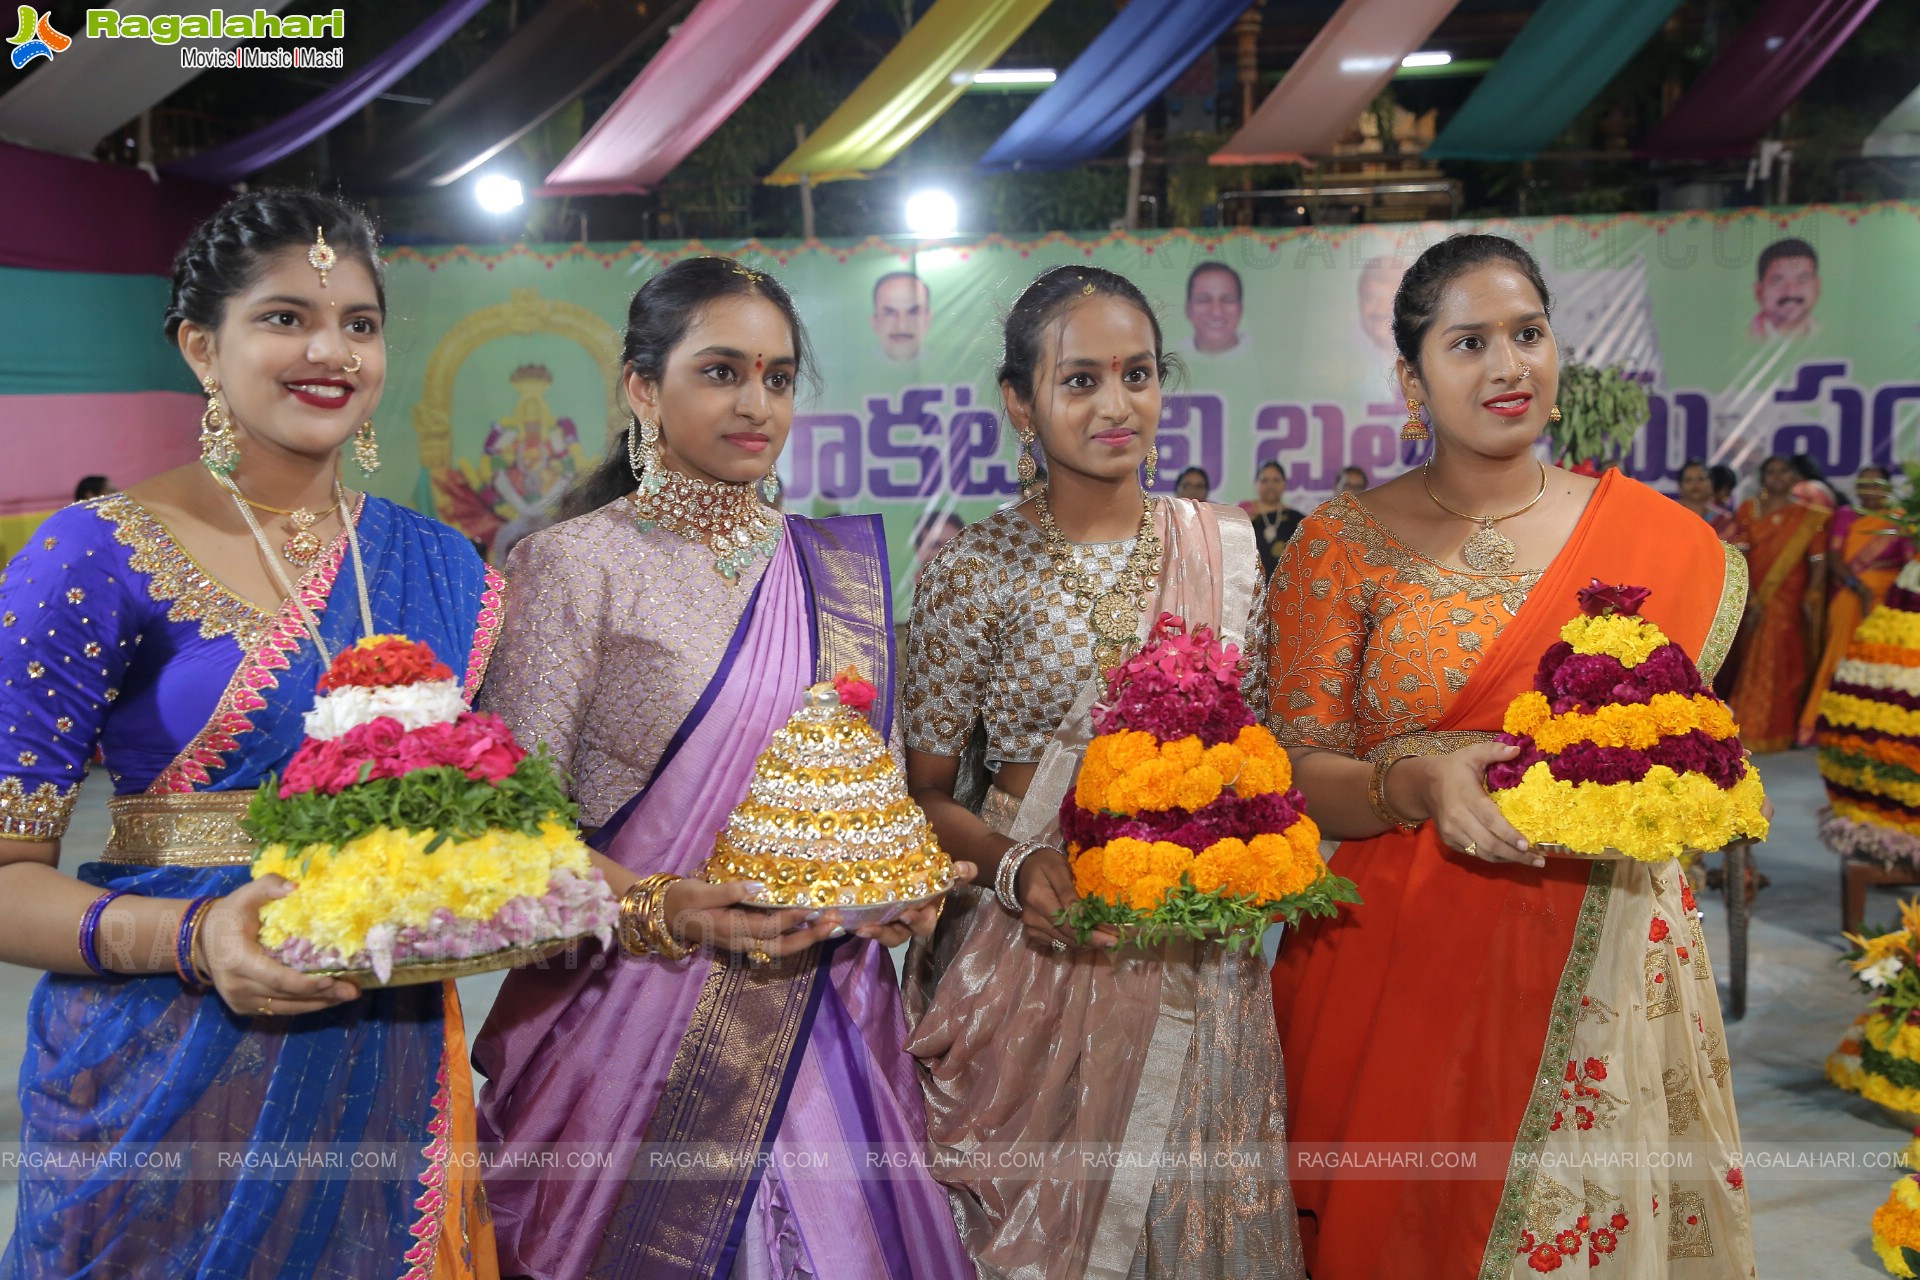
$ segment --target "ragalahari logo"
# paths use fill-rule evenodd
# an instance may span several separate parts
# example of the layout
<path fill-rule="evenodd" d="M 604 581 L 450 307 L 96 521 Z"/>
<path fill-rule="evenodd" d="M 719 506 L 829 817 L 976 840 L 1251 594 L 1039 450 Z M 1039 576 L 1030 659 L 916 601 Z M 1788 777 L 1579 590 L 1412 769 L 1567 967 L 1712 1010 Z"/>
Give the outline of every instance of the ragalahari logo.
<path fill-rule="evenodd" d="M 50 59 L 71 47 L 72 39 L 58 32 L 50 22 L 51 12 L 40 14 L 33 8 L 23 5 L 18 8 L 19 32 L 7 42 L 15 46 L 11 54 L 12 66 L 17 69 L 23 68 L 35 58 L 44 57 Z"/>

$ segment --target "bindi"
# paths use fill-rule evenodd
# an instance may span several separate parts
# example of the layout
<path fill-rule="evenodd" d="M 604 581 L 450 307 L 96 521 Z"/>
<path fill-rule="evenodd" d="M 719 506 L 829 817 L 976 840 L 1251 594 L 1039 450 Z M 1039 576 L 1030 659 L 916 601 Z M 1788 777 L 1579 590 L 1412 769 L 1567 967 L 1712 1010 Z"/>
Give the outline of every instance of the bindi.
<path fill-rule="evenodd" d="M 755 365 L 756 373 L 764 370 L 764 358 L 760 354 L 756 354 Z"/>
<path fill-rule="evenodd" d="M 1117 355 L 1111 358 L 1111 370 L 1116 374 L 1120 372 L 1121 364 L 1121 360 Z"/>

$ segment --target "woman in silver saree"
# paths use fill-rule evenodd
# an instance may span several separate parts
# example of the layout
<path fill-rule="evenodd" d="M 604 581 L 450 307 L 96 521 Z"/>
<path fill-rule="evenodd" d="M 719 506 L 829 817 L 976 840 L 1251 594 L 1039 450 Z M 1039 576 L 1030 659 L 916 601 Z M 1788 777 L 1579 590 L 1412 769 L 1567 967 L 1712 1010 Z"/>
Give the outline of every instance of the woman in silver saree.
<path fill-rule="evenodd" d="M 1245 513 L 1210 504 L 1145 496 L 1138 467 L 1153 469 L 1165 364 L 1159 326 L 1145 297 L 1125 278 L 1088 266 L 1044 272 L 1010 313 L 1000 382 L 1010 418 L 1022 441 L 1022 487 L 1033 486 L 1032 445 L 1043 447 L 1048 476 L 1036 495 L 961 532 L 927 569 L 909 636 L 904 693 L 909 783 L 950 852 L 979 866 L 979 889 L 956 891 L 936 937 L 909 960 L 910 1052 L 921 1060 L 934 1162 L 980 1276 L 1041 1280 L 1141 1277 L 1294 1279 L 1302 1275 L 1295 1211 L 1284 1164 L 1284 1084 L 1260 960 L 1213 942 L 1124 947 L 1103 933 L 1080 947 L 1054 916 L 1078 896 L 1058 839 L 1058 812 L 1077 775 L 1106 671 L 1138 650 L 1151 620 L 1169 611 L 1243 642 L 1260 568 Z M 969 806 L 961 755 L 977 723 L 993 781 L 982 802 Z"/>

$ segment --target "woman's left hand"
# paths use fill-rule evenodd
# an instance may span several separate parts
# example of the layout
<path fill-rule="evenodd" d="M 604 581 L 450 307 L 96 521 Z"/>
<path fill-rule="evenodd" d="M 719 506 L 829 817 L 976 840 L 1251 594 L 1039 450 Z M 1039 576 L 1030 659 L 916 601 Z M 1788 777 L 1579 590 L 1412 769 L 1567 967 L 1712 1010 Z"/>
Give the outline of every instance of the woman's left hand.
<path fill-rule="evenodd" d="M 946 898 L 944 894 L 939 898 L 911 909 L 896 920 L 886 924 L 863 926 L 852 931 L 858 936 L 876 941 L 889 948 L 905 944 L 912 937 L 930 937 L 944 909 Z M 977 870 L 972 863 L 956 862 L 953 866 L 954 886 L 973 882 Z"/>

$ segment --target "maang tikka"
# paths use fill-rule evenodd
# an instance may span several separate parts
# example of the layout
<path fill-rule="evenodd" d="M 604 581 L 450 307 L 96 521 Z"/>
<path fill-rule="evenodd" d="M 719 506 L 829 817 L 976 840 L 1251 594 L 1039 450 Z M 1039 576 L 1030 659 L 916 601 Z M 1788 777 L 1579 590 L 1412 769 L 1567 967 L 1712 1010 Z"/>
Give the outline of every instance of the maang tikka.
<path fill-rule="evenodd" d="M 324 289 L 329 287 L 328 274 L 337 264 L 337 256 L 334 249 L 324 241 L 324 227 L 316 227 L 316 242 L 309 248 L 306 255 L 309 263 L 319 274 L 320 286 Z"/>

